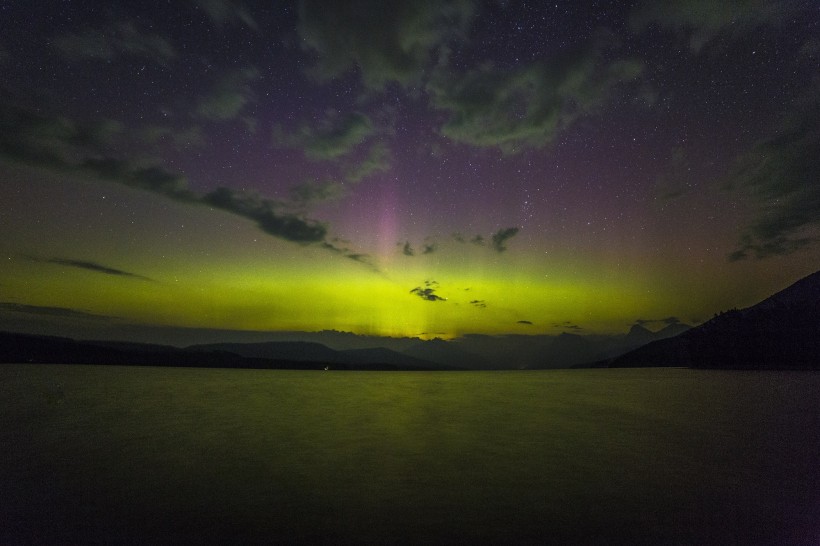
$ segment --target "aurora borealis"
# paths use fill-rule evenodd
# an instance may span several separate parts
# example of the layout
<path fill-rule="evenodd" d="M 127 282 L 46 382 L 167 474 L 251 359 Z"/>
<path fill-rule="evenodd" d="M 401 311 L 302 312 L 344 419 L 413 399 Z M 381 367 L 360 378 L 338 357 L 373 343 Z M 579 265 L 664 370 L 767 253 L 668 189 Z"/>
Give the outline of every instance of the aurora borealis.
<path fill-rule="evenodd" d="M 331 329 L 373 335 L 453 338 L 465 334 L 620 333 L 637 321 L 702 322 L 721 310 L 750 305 L 819 268 L 820 251 L 820 10 L 812 1 L 535 2 L 450 0 L 322 2 L 318 0 L 263 2 L 192 0 L 167 3 L 5 2 L 0 9 L 0 321 L 1 328 L 96 337 L 131 326 L 266 331 Z"/>

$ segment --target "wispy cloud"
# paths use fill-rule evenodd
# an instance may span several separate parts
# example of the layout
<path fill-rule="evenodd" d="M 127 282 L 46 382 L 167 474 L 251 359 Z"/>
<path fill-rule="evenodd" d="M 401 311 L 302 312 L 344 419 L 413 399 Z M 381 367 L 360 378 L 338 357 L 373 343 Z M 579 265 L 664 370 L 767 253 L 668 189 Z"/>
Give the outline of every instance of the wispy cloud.
<path fill-rule="evenodd" d="M 374 262 L 368 254 L 356 252 L 347 247 L 342 241 L 336 239 L 332 242 L 324 241 L 319 245 L 323 248 L 332 252 L 343 256 L 346 258 L 361 264 L 374 272 L 383 276 L 384 274 Z"/>
<path fill-rule="evenodd" d="M 412 2 L 394 2 L 387 6 L 374 4 L 367 0 L 355 0 L 340 2 L 328 2 L 321 0 L 301 0 L 299 4 L 299 20 L 297 28 L 304 48 L 317 54 L 317 61 L 310 73 L 319 80 L 327 81 L 358 67 L 365 85 L 371 89 L 380 90 L 390 81 L 408 85 L 419 82 L 431 58 L 450 37 L 464 33 L 474 13 L 474 3 L 468 0 L 416 0 Z"/>
<path fill-rule="evenodd" d="M 124 277 L 154 282 L 154 280 L 146 276 L 111 267 L 90 261 L 54 257 L 52 258 L 40 258 L 33 256 L 26 256 L 27 259 L 38 262 L 52 264 L 80 269 L 97 273 L 113 276 Z"/>
<path fill-rule="evenodd" d="M 720 35 L 732 38 L 751 32 L 763 25 L 779 25 L 788 20 L 800 7 L 798 2 L 762 2 L 755 0 L 728 0 L 717 2 L 710 0 L 669 0 L 661 3 L 650 0 L 644 0 L 634 9 L 630 17 L 630 23 L 634 31 L 639 32 L 647 29 L 654 24 L 674 31 L 683 31 L 683 36 L 687 37 L 691 50 L 697 52 Z"/>
<path fill-rule="evenodd" d="M 320 203 L 336 201 L 344 199 L 353 188 L 364 179 L 378 172 L 386 171 L 390 164 L 390 157 L 386 146 L 376 142 L 367 152 L 364 158 L 359 160 L 351 155 L 340 168 L 342 181 L 332 179 L 320 180 L 307 180 L 293 186 L 289 190 L 292 205 L 298 208 L 307 208 Z M 350 150 L 341 148 L 335 150 L 346 155 Z M 353 148 L 358 145 L 354 141 Z M 328 157 L 325 159 L 333 159 L 336 157 Z M 315 155 L 314 159 L 320 157 Z"/>
<path fill-rule="evenodd" d="M 255 100 L 255 95 L 250 84 L 260 76 L 257 69 L 253 67 L 247 67 L 242 69 L 231 71 L 221 76 L 212 86 L 208 93 L 199 98 L 196 108 L 196 113 L 199 118 L 211 121 L 227 121 L 239 118 L 246 106 Z"/>
<path fill-rule="evenodd" d="M 590 114 L 606 104 L 617 87 L 637 80 L 643 72 L 644 64 L 636 59 L 616 56 L 617 45 L 609 34 L 601 33 L 588 43 L 546 59 L 511 69 L 489 64 L 454 75 L 452 70 L 442 71 L 431 78 L 428 88 L 434 106 L 448 113 L 449 118 L 440 129 L 441 135 L 457 141 L 481 147 L 497 147 L 506 153 L 517 153 L 529 148 L 540 148 L 552 142 L 556 134 L 579 118 Z"/>
<path fill-rule="evenodd" d="M 64 34 L 54 38 L 52 43 L 59 54 L 69 61 L 79 61 L 88 60 L 109 61 L 120 56 L 127 56 L 145 59 L 166 67 L 177 55 L 176 51 L 167 38 L 160 35 L 141 31 L 134 22 L 124 21 L 112 24 L 105 28 L 90 29 L 77 33 Z"/>
<path fill-rule="evenodd" d="M 820 224 L 820 139 L 820 103 L 816 100 L 820 93 L 820 80 L 815 79 L 803 96 L 787 114 L 781 128 L 775 136 L 760 142 L 749 152 L 740 158 L 729 178 L 727 188 L 731 191 L 738 190 L 751 191 L 759 206 L 754 218 L 741 233 L 738 248 L 728 255 L 730 261 L 790 254 L 817 243 Z"/>
<path fill-rule="evenodd" d="M 414 247 L 409 241 L 397 243 L 402 249 L 402 253 L 406 256 L 410 256 L 431 254 L 439 250 L 439 246 L 433 237 L 426 237 L 424 242 L 418 247 Z M 507 242 L 519 232 L 521 228 L 515 227 L 505 228 L 501 229 L 489 236 L 489 247 L 500 253 L 507 250 Z M 460 233 L 457 232 L 450 235 L 455 242 L 462 244 L 470 243 L 470 244 L 481 247 L 488 247 L 488 240 L 483 235 L 478 234 L 468 240 Z"/>
<path fill-rule="evenodd" d="M 40 306 L 22 304 L 10 302 L 0 302 L 0 311 L 50 317 L 77 319 L 108 320 L 118 319 L 118 317 L 96 314 L 74 309 L 58 307 Z"/>
<path fill-rule="evenodd" d="M 184 175 L 170 171 L 159 165 L 148 165 L 106 155 L 108 146 L 95 125 L 84 126 L 62 117 L 49 117 L 31 111 L 0 104 L 0 116 L 4 129 L 0 135 L 0 157 L 14 162 L 64 173 L 83 175 L 147 191 L 183 203 L 205 205 L 254 221 L 259 229 L 272 236 L 301 244 L 320 243 L 326 239 L 327 225 L 287 211 L 282 203 L 243 191 L 220 187 L 202 195 L 189 190 Z"/>
<path fill-rule="evenodd" d="M 302 244 L 323 242 L 327 234 L 327 228 L 324 224 L 289 213 L 284 213 L 280 211 L 281 204 L 275 201 L 229 188 L 221 187 L 201 197 L 201 202 L 231 213 L 253 220 L 262 231 L 275 237 Z"/>
<path fill-rule="evenodd" d="M 259 32 L 259 28 L 256 20 L 252 17 L 250 12 L 243 3 L 230 0 L 196 0 L 197 5 L 204 10 L 210 20 L 218 29 L 228 25 L 246 26 L 252 30 Z"/>
<path fill-rule="evenodd" d="M 350 183 L 357 183 L 366 178 L 380 172 L 385 172 L 390 168 L 391 160 L 390 151 L 384 143 L 377 142 L 371 146 L 363 160 L 348 168 L 345 173 L 345 180 Z"/>
<path fill-rule="evenodd" d="M 292 204 L 297 207 L 306 208 L 317 203 L 335 201 L 343 198 L 347 193 L 347 187 L 342 183 L 333 180 L 315 181 L 309 180 L 291 187 L 289 191 Z"/>
<path fill-rule="evenodd" d="M 186 150 L 199 149 L 205 146 L 206 140 L 203 128 L 200 124 L 196 124 L 185 127 L 173 127 L 168 125 L 156 124 L 151 123 L 145 126 L 132 132 L 138 140 L 150 146 L 160 145 L 165 147 L 172 146 L 179 150 Z"/>
<path fill-rule="evenodd" d="M 158 165 L 143 166 L 130 161 L 111 157 L 105 157 L 99 158 L 91 157 L 83 160 L 77 165 L 63 165 L 67 169 L 78 173 L 91 175 L 103 180 L 117 183 L 158 194 L 181 202 L 197 202 L 197 196 L 187 188 L 187 181 L 182 175 L 169 171 Z"/>
<path fill-rule="evenodd" d="M 289 133 L 280 125 L 274 126 L 273 139 L 274 145 L 290 147 L 302 150 L 308 158 L 315 160 L 331 160 L 347 154 L 365 141 L 375 130 L 369 117 L 361 113 L 353 112 L 343 115 L 336 111 L 328 111 L 320 121 L 314 125 L 303 124 L 294 131 Z M 378 153 L 370 167 L 363 167 L 364 170 L 352 172 L 352 178 L 359 180 L 368 174 L 368 169 L 378 169 Z"/>

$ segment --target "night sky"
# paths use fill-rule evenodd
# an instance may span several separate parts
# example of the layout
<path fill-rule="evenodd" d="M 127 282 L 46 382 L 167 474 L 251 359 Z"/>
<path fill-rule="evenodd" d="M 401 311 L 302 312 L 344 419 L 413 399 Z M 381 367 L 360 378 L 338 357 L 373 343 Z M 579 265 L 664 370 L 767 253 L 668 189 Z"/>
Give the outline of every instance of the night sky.
<path fill-rule="evenodd" d="M 11 0 L 0 5 L 0 328 L 93 337 L 138 326 L 266 331 L 334 329 L 362 334 L 451 338 L 466 334 L 618 333 L 635 324 L 700 323 L 722 310 L 752 305 L 820 267 L 820 5 L 816 1 L 670 0 L 666 2 L 373 0 L 244 2 L 228 0 L 127 2 Z"/>

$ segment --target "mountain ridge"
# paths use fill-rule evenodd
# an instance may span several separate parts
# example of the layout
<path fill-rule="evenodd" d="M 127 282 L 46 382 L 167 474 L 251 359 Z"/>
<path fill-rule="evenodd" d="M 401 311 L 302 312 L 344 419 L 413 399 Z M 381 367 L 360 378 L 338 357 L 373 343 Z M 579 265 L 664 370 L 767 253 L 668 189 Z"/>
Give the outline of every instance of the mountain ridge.
<path fill-rule="evenodd" d="M 380 338 L 332 331 L 305 333 L 308 340 L 295 339 L 246 343 L 226 342 L 190 345 L 185 347 L 118 341 L 81 341 L 55 336 L 0 332 L 0 362 L 34 362 L 207 367 L 290 369 L 431 370 L 552 369 L 578 367 L 626 367 L 667 366 L 757 369 L 820 369 L 820 274 L 819 270 L 749 308 L 729 310 L 694 328 L 670 318 L 661 330 L 651 331 L 640 320 L 624 335 L 603 335 L 564 333 L 557 335 L 517 335 L 495 336 L 471 334 L 449 341 L 439 339 L 391 338 L 384 340 L 389 347 L 378 345 Z M 338 346 L 332 348 L 316 340 L 324 337 Z M 294 332 L 281 335 L 297 336 Z"/>
<path fill-rule="evenodd" d="M 802 279 L 748 308 L 731 310 L 717 315 L 703 324 L 675 337 L 650 343 L 613 359 L 609 363 L 609 367 L 679 366 L 697 368 L 740 369 L 820 369 L 820 270 Z"/>
<path fill-rule="evenodd" d="M 347 370 L 436 370 L 435 364 L 418 361 L 410 362 L 409 358 L 399 354 L 399 362 L 385 362 L 373 357 L 356 361 L 339 358 L 331 362 L 326 359 L 265 358 L 258 356 L 245 356 L 222 349 L 201 350 L 125 342 L 100 342 L 76 340 L 64 337 L 5 332 L 0 332 L 0 363 L 38 363 L 140 366 L 271 369 L 318 370 L 334 369 Z M 332 353 L 336 352 L 325 348 Z"/>

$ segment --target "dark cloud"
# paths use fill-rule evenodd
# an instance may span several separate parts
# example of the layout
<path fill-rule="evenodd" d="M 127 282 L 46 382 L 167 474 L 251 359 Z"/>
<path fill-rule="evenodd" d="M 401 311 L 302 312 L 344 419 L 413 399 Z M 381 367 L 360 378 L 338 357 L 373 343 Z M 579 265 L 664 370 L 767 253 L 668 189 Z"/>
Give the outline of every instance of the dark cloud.
<path fill-rule="evenodd" d="M 487 308 L 486 304 L 484 300 L 472 300 L 471 299 L 470 304 L 476 307 L 483 308 Z"/>
<path fill-rule="evenodd" d="M 219 28 L 230 25 L 245 26 L 253 30 L 258 32 L 259 28 L 257 23 L 251 15 L 249 10 L 242 3 L 229 0 L 196 0 L 196 4 L 203 9 L 210 20 L 214 25 Z"/>
<path fill-rule="evenodd" d="M 63 318 L 80 319 L 108 320 L 117 319 L 120 317 L 100 315 L 68 308 L 40 306 L 20 304 L 11 302 L 0 302 L 0 311 L 42 316 Z"/>
<path fill-rule="evenodd" d="M 431 288 L 426 288 L 416 287 L 409 292 L 414 293 L 423 299 L 429 301 L 446 301 L 446 299 L 435 294 L 435 290 Z"/>
<path fill-rule="evenodd" d="M 304 47 L 317 55 L 317 61 L 311 73 L 320 80 L 329 80 L 355 68 L 359 70 L 364 84 L 371 89 L 381 89 L 391 80 L 406 85 L 419 82 L 426 67 L 430 65 L 433 56 L 445 42 L 453 36 L 464 32 L 474 12 L 473 2 L 469 0 L 416 0 L 412 2 L 384 2 L 380 0 L 352 0 L 341 2 L 328 2 L 321 0 L 300 0 L 299 5 L 299 20 L 297 28 Z"/>
<path fill-rule="evenodd" d="M 421 246 L 420 254 L 425 255 L 435 253 L 438 247 L 435 242 L 424 242 Z M 414 256 L 418 253 L 413 247 L 409 241 L 402 243 L 397 244 L 402 247 L 402 254 L 406 256 Z"/>
<path fill-rule="evenodd" d="M 534 324 L 530 321 L 526 320 L 521 320 L 517 321 L 517 324 L 526 325 L 532 325 Z"/>
<path fill-rule="evenodd" d="M 816 79 L 810 90 L 789 114 L 777 135 L 759 143 L 748 153 L 741 157 L 729 178 L 727 189 L 750 192 L 758 204 L 757 214 L 741 233 L 738 248 L 728 256 L 731 261 L 753 258 L 761 259 L 766 257 L 789 254 L 815 244 L 818 240 L 817 231 L 820 226 L 820 129 L 820 79 Z"/>
<path fill-rule="evenodd" d="M 368 254 L 360 253 L 354 253 L 352 254 L 348 254 L 345 256 L 349 259 L 362 263 L 370 263 L 370 258 Z"/>
<path fill-rule="evenodd" d="M 145 166 L 126 160 L 100 155 L 108 145 L 101 136 L 102 132 L 93 126 L 87 127 L 79 126 L 61 116 L 53 118 L 10 107 L 0 106 L 0 120 L 4 129 L 0 135 L 0 157 L 19 163 L 61 172 L 86 175 L 155 193 L 174 200 L 191 204 L 204 204 L 254 221 L 262 231 L 275 237 L 302 244 L 323 242 L 327 234 L 327 227 L 319 222 L 291 213 L 283 212 L 281 203 L 240 191 L 222 187 L 203 195 L 198 195 L 188 189 L 186 180 L 182 175 L 168 171 L 160 166 Z"/>
<path fill-rule="evenodd" d="M 492 247 L 498 252 L 502 252 L 506 250 L 505 242 L 516 235 L 521 230 L 517 227 L 510 227 L 512 228 L 501 229 L 492 235 Z"/>
<path fill-rule="evenodd" d="M 54 38 L 52 42 L 58 53 L 69 61 L 79 61 L 88 60 L 109 61 L 121 56 L 127 56 L 140 58 L 152 61 L 162 66 L 166 66 L 176 57 L 177 53 L 169 41 L 160 35 L 142 32 L 131 22 L 120 22 L 103 29 L 90 29 L 77 33 L 65 34 Z"/>
<path fill-rule="evenodd" d="M 109 267 L 93 262 L 77 260 L 53 258 L 53 259 L 46 260 L 50 263 L 72 267 L 88 270 L 109 275 L 130 277 L 137 278 L 145 278 L 143 276 L 117 269 Z"/>
<path fill-rule="evenodd" d="M 490 236 L 489 241 L 492 248 L 498 252 L 502 252 L 507 249 L 505 245 L 507 241 L 519 232 L 521 228 L 513 227 L 501 229 Z M 478 246 L 487 246 L 489 240 L 482 235 L 478 234 L 468 240 L 463 234 L 457 232 L 452 234 L 452 238 L 457 242 L 463 244 L 469 243 Z"/>
<path fill-rule="evenodd" d="M 556 134 L 580 117 L 590 114 L 606 103 L 617 86 L 637 79 L 643 71 L 643 63 L 634 59 L 610 59 L 612 55 L 608 51 L 611 39 L 602 36 L 586 47 L 557 55 L 552 59 L 510 69 L 488 65 L 456 75 L 449 71 L 443 72 L 432 79 L 428 87 L 434 106 L 449 113 L 449 118 L 441 128 L 441 134 L 454 140 L 481 147 L 497 147 L 506 153 L 520 152 L 528 148 L 539 148 L 551 142 Z"/>
<path fill-rule="evenodd" d="M 219 80 L 214 83 L 209 93 L 199 99 L 196 108 L 196 113 L 199 118 L 211 121 L 227 121 L 239 118 L 246 106 L 254 101 L 255 97 L 250 84 L 260 76 L 257 69 L 253 67 L 247 67 L 243 69 L 231 71 L 221 76 Z"/>
<path fill-rule="evenodd" d="M 159 166 L 149 166 L 143 167 L 126 160 L 106 157 L 104 158 L 89 158 L 82 161 L 77 167 L 78 172 L 90 174 L 100 179 L 118 183 L 165 196 L 178 201 L 187 202 L 196 202 L 197 198 L 187 187 L 187 181 L 181 174 L 170 172 Z"/>
<path fill-rule="evenodd" d="M 557 323 L 553 324 L 553 327 L 567 330 L 580 331 L 584 329 L 576 324 L 570 321 L 566 321 L 562 323 Z"/>
<path fill-rule="evenodd" d="M 763 259 L 775 256 L 782 256 L 791 254 L 812 246 L 817 242 L 817 237 L 810 237 L 794 238 L 782 236 L 771 238 L 762 241 L 756 240 L 752 235 L 746 234 L 741 237 L 739 243 L 740 247 L 729 253 L 727 257 L 730 262 L 742 261 L 750 258 Z M 766 222 L 766 229 L 780 229 L 778 223 Z M 788 224 L 792 221 L 787 218 L 780 219 L 782 224 Z"/>
<path fill-rule="evenodd" d="M 158 166 L 114 158 L 110 155 L 116 136 L 124 130 L 120 124 L 109 120 L 87 124 L 80 124 L 61 116 L 48 116 L 27 110 L 5 105 L 0 107 L 0 122 L 4 130 L 0 133 L 0 157 L 18 163 L 64 173 L 90 176 L 161 194 L 179 201 L 192 201 L 196 198 L 186 187 L 186 181 L 181 175 L 169 172 Z"/>
<path fill-rule="evenodd" d="M 27 255 L 27 259 L 43 263 L 47 263 L 76 268 L 103 274 L 114 276 L 126 277 L 154 282 L 153 279 L 142 275 L 114 268 L 90 261 L 61 258 L 39 258 Z"/>
<path fill-rule="evenodd" d="M 324 241 L 320 243 L 321 247 L 332 252 L 342 255 L 346 258 L 361 264 L 365 266 L 372 271 L 381 275 L 384 273 L 379 269 L 377 265 L 373 263 L 370 256 L 366 254 L 354 252 L 338 239 L 334 239 L 334 242 L 330 242 Z"/>
<path fill-rule="evenodd" d="M 446 301 L 446 298 L 440 296 L 435 293 L 438 288 L 438 283 L 433 280 L 426 280 L 423 287 L 416 287 L 409 292 L 414 294 L 427 301 Z"/>
<path fill-rule="evenodd" d="M 369 117 L 356 111 L 343 115 L 335 111 L 331 111 L 314 126 L 303 124 L 292 133 L 288 133 L 280 126 L 275 126 L 273 135 L 274 145 L 284 146 L 301 149 L 308 158 L 316 160 L 332 160 L 349 153 L 374 132 L 374 128 Z M 367 173 L 367 166 L 363 172 L 354 172 L 354 178 L 362 179 Z M 378 164 L 378 152 L 371 168 L 375 169 Z"/>
<path fill-rule="evenodd" d="M 300 216 L 279 211 L 281 204 L 277 202 L 227 188 L 221 187 L 201 197 L 202 202 L 212 206 L 255 221 L 261 230 L 276 237 L 302 244 L 323 242 L 327 234 L 326 226 L 318 222 L 304 218 Z"/>
<path fill-rule="evenodd" d="M 520 232 L 520 228 L 514 227 L 501 229 L 490 236 L 491 247 L 498 252 L 502 252 L 506 250 L 505 242 Z M 452 237 L 455 241 L 463 244 L 468 242 L 477 246 L 487 246 L 487 239 L 483 236 L 478 234 L 468 240 L 460 233 L 457 232 L 452 234 Z"/>
<path fill-rule="evenodd" d="M 122 126 L 115 122 L 101 122 L 81 124 L 62 116 L 49 116 L 34 110 L 21 108 L 0 101 L 0 125 L 3 129 L 0 133 L 0 156 L 15 162 L 62 172 L 79 169 L 77 158 L 93 154 L 96 156 L 105 155 L 112 144 L 116 133 L 122 132 Z"/>

